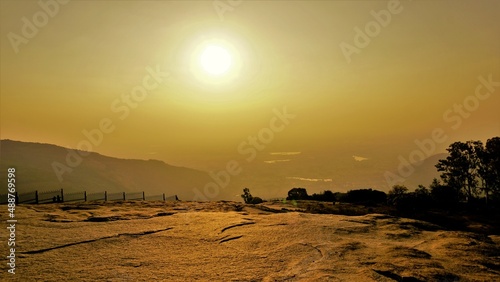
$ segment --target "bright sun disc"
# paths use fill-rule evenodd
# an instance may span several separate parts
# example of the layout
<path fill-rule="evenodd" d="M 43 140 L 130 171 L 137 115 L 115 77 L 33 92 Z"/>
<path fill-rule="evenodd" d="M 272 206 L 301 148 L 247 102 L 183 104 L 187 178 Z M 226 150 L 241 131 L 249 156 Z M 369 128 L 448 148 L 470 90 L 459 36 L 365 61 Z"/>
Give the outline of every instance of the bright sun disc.
<path fill-rule="evenodd" d="M 240 77 L 243 63 L 240 49 L 239 51 L 237 47 L 238 46 L 227 40 L 219 38 L 204 38 L 198 42 L 194 42 L 193 47 L 189 52 L 189 65 L 190 71 L 194 78 L 200 82 L 205 86 L 213 86 L 222 89 L 219 87 L 229 87 Z"/>
<path fill-rule="evenodd" d="M 221 75 L 227 72 L 230 68 L 232 64 L 232 58 L 229 52 L 224 48 L 220 46 L 216 45 L 208 45 L 202 52 L 199 58 L 202 68 L 208 73 L 216 76 Z"/>

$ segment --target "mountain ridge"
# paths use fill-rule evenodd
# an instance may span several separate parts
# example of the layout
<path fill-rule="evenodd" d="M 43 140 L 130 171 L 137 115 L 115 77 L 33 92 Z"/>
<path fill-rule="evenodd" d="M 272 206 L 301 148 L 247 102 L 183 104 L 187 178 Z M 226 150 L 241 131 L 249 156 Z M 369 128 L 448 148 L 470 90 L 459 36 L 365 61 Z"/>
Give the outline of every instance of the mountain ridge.
<path fill-rule="evenodd" d="M 36 190 L 52 190 L 63 188 L 69 192 L 83 191 L 94 192 L 104 191 L 113 192 L 127 192 L 144 191 L 148 194 L 158 194 L 177 195 L 184 200 L 191 200 L 194 196 L 193 188 L 202 186 L 211 181 L 207 173 L 194 169 L 183 167 L 174 166 L 159 160 L 124 159 L 108 156 L 95 152 L 87 152 L 46 143 L 28 142 L 4 139 L 0 141 L 0 170 L 5 171 L 10 167 L 16 168 L 16 184 L 19 193 Z M 80 164 L 67 162 L 69 154 L 81 156 Z M 7 174 L 0 174 L 0 183 L 6 183 Z"/>

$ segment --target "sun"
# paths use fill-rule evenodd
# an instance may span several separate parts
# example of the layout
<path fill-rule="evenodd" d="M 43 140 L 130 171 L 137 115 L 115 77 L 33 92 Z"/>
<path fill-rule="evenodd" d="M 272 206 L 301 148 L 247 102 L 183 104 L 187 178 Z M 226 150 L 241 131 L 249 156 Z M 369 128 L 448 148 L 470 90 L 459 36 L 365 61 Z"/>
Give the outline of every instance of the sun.
<path fill-rule="evenodd" d="M 206 72 L 211 75 L 218 76 L 222 75 L 226 73 L 230 70 L 233 60 L 231 55 L 228 50 L 221 46 L 217 45 L 210 44 L 205 47 L 201 53 L 199 58 L 199 62 L 202 68 Z"/>
<path fill-rule="evenodd" d="M 201 82 L 205 85 L 213 85 L 219 87 L 223 85 L 231 85 L 240 76 L 242 68 L 242 60 L 240 52 L 236 46 L 226 39 L 214 38 L 210 38 L 197 43 L 191 52 L 190 61 L 190 68 L 191 72 L 197 80 Z"/>

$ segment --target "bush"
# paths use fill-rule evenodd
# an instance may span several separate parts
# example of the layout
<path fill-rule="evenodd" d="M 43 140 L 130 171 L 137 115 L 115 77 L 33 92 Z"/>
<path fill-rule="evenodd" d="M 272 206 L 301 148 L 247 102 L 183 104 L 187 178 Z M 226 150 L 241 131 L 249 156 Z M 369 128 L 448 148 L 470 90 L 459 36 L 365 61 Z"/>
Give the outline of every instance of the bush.
<path fill-rule="evenodd" d="M 241 196 L 246 204 L 250 203 L 252 201 L 253 197 L 250 193 L 250 192 L 249 188 L 244 188 L 243 191 L 244 192 Z"/>
<path fill-rule="evenodd" d="M 387 197 L 386 193 L 381 191 L 369 189 L 360 189 L 356 190 L 352 190 L 348 191 L 345 200 L 346 202 L 366 205 L 371 206 L 378 204 L 383 204 L 387 201 Z"/>
<path fill-rule="evenodd" d="M 325 190 L 325 191 L 319 194 L 314 193 L 311 197 L 312 200 L 319 201 L 332 202 L 336 201 L 336 194 L 329 190 Z"/>
<path fill-rule="evenodd" d="M 244 192 L 241 196 L 246 204 L 259 204 L 263 202 L 265 202 L 259 197 L 253 197 L 251 194 L 249 189 L 248 188 L 244 188 L 243 191 Z"/>
<path fill-rule="evenodd" d="M 263 203 L 263 200 L 259 197 L 253 197 L 250 202 L 250 204 L 258 204 Z"/>
<path fill-rule="evenodd" d="M 285 199 L 290 200 L 306 200 L 310 198 L 305 188 L 292 188 L 288 193 L 288 197 Z"/>
<path fill-rule="evenodd" d="M 438 185 L 431 187 L 431 196 L 434 202 L 438 208 L 448 209 L 452 208 L 456 208 L 459 202 L 459 195 L 457 192 L 457 190 L 449 186 L 441 185 Z"/>

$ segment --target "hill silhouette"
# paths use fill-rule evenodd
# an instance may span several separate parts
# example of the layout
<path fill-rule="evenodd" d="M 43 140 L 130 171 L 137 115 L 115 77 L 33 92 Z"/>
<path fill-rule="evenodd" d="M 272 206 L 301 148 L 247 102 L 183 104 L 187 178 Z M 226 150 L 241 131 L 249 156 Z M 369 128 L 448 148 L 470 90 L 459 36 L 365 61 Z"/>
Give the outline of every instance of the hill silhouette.
<path fill-rule="evenodd" d="M 92 152 L 83 158 L 81 164 L 73 168 L 72 172 L 67 172 L 62 175 L 62 183 L 58 178 L 52 166 L 54 162 L 66 165 L 66 158 L 69 152 L 77 153 L 78 151 L 54 145 L 8 140 L 0 140 L 0 171 L 7 171 L 8 166 L 16 168 L 16 177 L 17 191 L 20 193 L 37 190 L 54 190 L 64 188 L 66 192 L 80 191 L 97 192 L 101 191 L 116 192 L 128 192 L 143 191 L 151 195 L 164 193 L 168 195 L 178 195 L 180 199 L 191 200 L 194 196 L 193 187 L 203 187 L 210 179 L 207 173 L 198 170 L 173 166 L 158 160 L 121 159 L 106 156 Z M 1 183 L 6 183 L 7 174 L 3 172 L 0 176 Z"/>
<path fill-rule="evenodd" d="M 448 154 L 442 153 L 437 154 L 433 155 L 418 163 L 413 164 L 415 170 L 402 184 L 413 190 L 420 184 L 426 186 L 430 184 L 434 178 L 439 178 L 440 173 L 437 170 L 435 166 L 440 159 L 445 159 Z"/>

